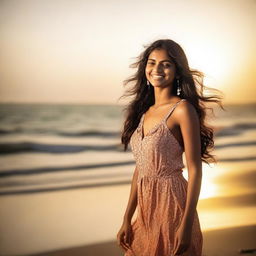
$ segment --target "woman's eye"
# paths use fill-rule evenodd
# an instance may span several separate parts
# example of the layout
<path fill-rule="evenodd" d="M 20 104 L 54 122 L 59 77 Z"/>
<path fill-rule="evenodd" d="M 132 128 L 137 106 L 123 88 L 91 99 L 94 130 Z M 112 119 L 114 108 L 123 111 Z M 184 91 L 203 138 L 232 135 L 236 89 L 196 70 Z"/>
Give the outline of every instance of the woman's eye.
<path fill-rule="evenodd" d="M 171 64 L 167 64 L 169 63 L 165 64 L 162 64 L 164 68 L 170 68 L 171 66 Z M 153 65 L 156 64 L 152 62 L 148 62 L 147 65 Z"/>

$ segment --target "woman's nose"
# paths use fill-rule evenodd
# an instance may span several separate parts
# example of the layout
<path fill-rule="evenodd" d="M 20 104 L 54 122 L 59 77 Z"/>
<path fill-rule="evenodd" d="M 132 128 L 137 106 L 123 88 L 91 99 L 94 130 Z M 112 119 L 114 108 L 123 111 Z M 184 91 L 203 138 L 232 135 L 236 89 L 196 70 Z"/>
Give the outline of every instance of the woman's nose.
<path fill-rule="evenodd" d="M 155 64 L 153 69 L 156 73 L 160 71 L 161 71 L 161 65 L 160 64 L 156 64 L 156 66 Z"/>

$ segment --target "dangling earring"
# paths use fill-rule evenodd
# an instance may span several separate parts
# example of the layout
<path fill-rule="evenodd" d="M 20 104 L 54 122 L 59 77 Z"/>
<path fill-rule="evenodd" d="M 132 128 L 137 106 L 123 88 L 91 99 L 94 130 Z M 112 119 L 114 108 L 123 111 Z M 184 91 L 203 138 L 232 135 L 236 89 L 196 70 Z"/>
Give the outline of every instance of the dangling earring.
<path fill-rule="evenodd" d="M 181 91 L 181 87 L 179 85 L 179 79 L 177 79 L 177 95 L 180 95 Z"/>
<path fill-rule="evenodd" d="M 147 83 L 149 89 L 150 87 L 150 83 L 147 79 Z"/>

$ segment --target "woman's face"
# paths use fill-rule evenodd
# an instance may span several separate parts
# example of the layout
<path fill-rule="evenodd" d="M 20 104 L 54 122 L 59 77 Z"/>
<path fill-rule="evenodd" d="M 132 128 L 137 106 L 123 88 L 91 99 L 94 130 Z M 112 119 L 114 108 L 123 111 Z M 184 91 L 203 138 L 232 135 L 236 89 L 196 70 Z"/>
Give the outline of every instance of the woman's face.
<path fill-rule="evenodd" d="M 175 78 L 176 70 L 175 64 L 172 61 L 165 50 L 163 49 L 154 49 L 150 54 L 147 61 L 145 72 L 147 80 L 154 86 L 159 87 L 166 87 L 170 86 Z"/>

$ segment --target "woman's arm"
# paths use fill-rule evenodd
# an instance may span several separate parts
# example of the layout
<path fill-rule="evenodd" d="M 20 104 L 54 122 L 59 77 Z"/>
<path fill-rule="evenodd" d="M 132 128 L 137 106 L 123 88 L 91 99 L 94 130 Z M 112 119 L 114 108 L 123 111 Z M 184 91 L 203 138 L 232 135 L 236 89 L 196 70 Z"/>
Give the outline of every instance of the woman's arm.
<path fill-rule="evenodd" d="M 136 166 L 134 172 L 132 180 L 132 182 L 131 186 L 129 199 L 126 211 L 125 212 L 124 218 L 124 222 L 131 222 L 132 217 L 135 211 L 137 204 L 137 186 L 138 170 Z"/>
<path fill-rule="evenodd" d="M 183 138 L 186 159 L 188 171 L 188 182 L 186 204 L 185 211 L 182 220 L 183 225 L 187 228 L 191 230 L 193 222 L 196 209 L 201 187 L 202 173 L 201 148 L 200 127 L 200 123 L 199 118 L 193 105 L 188 102 L 183 102 L 177 114 L 180 118 L 180 126 Z"/>

